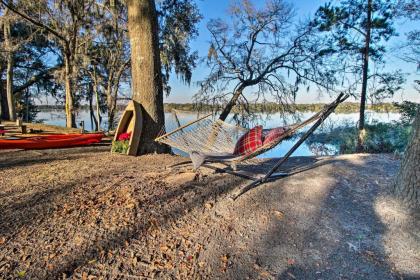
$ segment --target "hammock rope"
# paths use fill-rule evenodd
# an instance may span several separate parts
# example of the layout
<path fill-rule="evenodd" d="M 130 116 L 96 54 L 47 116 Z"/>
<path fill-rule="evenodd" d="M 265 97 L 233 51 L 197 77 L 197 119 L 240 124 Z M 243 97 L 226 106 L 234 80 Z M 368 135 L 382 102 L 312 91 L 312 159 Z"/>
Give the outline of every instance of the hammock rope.
<path fill-rule="evenodd" d="M 155 139 L 157 141 L 171 146 L 189 154 L 196 152 L 207 154 L 217 153 L 232 154 L 236 144 L 240 137 L 246 133 L 248 129 L 230 124 L 221 120 L 212 121 L 208 118 L 211 114 L 203 117 Z M 286 127 L 286 132 L 277 139 L 266 144 L 260 147 L 251 153 L 244 155 L 237 156 L 233 161 L 238 162 L 253 158 L 272 149 L 285 139 L 290 137 L 294 134 L 301 128 L 325 116 L 339 104 L 338 100 L 326 106 L 311 117 L 300 123 L 293 124 Z"/>
<path fill-rule="evenodd" d="M 156 141 L 161 142 L 188 153 L 195 151 L 206 153 L 216 153 L 220 152 L 225 153 L 233 153 L 234 148 L 237 141 L 240 137 L 248 131 L 247 129 L 229 124 L 220 120 L 213 121 L 210 119 L 202 119 L 202 120 L 193 124 L 186 126 L 172 133 L 157 138 Z"/>

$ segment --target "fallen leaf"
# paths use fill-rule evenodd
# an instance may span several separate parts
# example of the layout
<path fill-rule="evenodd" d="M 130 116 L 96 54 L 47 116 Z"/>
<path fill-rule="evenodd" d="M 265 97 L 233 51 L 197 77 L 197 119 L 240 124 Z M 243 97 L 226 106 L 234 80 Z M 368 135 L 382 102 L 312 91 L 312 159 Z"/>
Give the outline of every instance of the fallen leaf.
<path fill-rule="evenodd" d="M 288 265 L 294 265 L 295 264 L 295 260 L 293 259 L 288 259 L 287 261 Z"/>
<path fill-rule="evenodd" d="M 169 247 L 168 249 L 168 246 L 164 245 L 161 245 L 160 248 L 161 251 L 164 252 L 168 251 Z"/>
<path fill-rule="evenodd" d="M 267 279 L 265 278 L 269 278 L 271 275 L 270 273 L 264 270 L 259 273 L 261 277 Z"/>
<path fill-rule="evenodd" d="M 5 237 L 0 237 L 0 245 L 5 243 L 6 239 Z"/>
<path fill-rule="evenodd" d="M 227 262 L 229 258 L 229 255 L 225 255 L 221 256 L 221 258 L 222 262 Z"/>
<path fill-rule="evenodd" d="M 274 215 L 279 219 L 283 219 L 284 217 L 284 213 L 280 211 L 275 210 L 277 211 L 274 211 Z"/>
<path fill-rule="evenodd" d="M 21 278 L 25 277 L 26 273 L 26 271 L 22 270 L 23 271 L 19 271 L 17 274 L 18 277 Z"/>

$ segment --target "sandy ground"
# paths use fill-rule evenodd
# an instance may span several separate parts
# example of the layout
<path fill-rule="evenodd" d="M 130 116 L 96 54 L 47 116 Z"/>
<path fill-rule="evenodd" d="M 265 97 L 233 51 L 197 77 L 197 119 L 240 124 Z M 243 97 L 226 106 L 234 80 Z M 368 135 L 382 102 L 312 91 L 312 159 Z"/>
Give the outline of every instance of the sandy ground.
<path fill-rule="evenodd" d="M 387 189 L 398 167 L 398 161 L 387 155 L 353 155 L 313 158 L 294 158 L 286 168 L 299 171 L 292 176 L 259 186 L 234 201 L 229 197 L 249 181 L 203 168 L 198 176 L 186 165 L 168 168 L 186 159 L 169 155 L 150 155 L 139 157 L 131 157 L 109 154 L 109 147 L 98 146 L 63 150 L 25 151 L 0 152 L 0 279 L 260 279 L 420 279 L 420 236 L 419 213 L 407 209 L 388 194 Z M 274 160 L 268 160 L 259 167 L 247 166 L 241 168 L 260 172 L 272 165 Z"/>

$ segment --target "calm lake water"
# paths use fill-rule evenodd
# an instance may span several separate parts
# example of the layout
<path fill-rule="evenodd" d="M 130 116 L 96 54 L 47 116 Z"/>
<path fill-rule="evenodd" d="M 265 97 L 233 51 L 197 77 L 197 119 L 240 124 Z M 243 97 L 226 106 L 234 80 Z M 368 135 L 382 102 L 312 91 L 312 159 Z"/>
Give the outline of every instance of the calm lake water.
<path fill-rule="evenodd" d="M 257 119 L 250 124 L 251 127 L 257 123 L 263 125 L 264 128 L 271 128 L 294 123 L 307 118 L 314 114 L 313 112 L 298 113 L 298 117 L 290 115 L 283 116 L 279 113 L 269 115 L 265 114 L 260 114 Z M 358 120 L 358 113 L 340 114 L 333 113 L 329 117 L 319 129 L 327 130 L 346 125 L 356 125 Z M 63 111 L 59 110 L 51 111 L 40 111 L 36 118 L 44 123 L 61 126 L 65 126 L 65 116 Z M 329 149 L 320 151 L 311 147 L 304 143 L 294 152 L 293 156 L 305 156 L 325 154 L 334 154 L 338 152 L 334 146 L 327 144 L 323 146 Z M 279 145 L 273 149 L 260 156 L 261 158 L 281 157 L 300 139 L 296 137 L 292 139 L 284 141 Z M 390 122 L 399 120 L 401 114 L 395 113 L 387 113 L 367 112 L 366 117 L 367 123 L 371 123 L 376 121 L 383 122 Z M 81 110 L 77 116 L 77 125 L 83 120 L 85 124 L 85 129 L 91 131 L 94 127 L 91 122 L 88 111 Z M 177 115 L 182 125 L 198 118 L 197 113 L 183 112 Z M 172 113 L 165 113 L 166 126 L 166 130 L 171 131 L 177 127 L 174 117 Z M 101 126 L 104 130 L 107 126 L 107 120 L 102 121 Z M 230 117 L 226 121 L 234 122 Z M 178 151 L 174 151 L 175 153 L 182 154 Z"/>

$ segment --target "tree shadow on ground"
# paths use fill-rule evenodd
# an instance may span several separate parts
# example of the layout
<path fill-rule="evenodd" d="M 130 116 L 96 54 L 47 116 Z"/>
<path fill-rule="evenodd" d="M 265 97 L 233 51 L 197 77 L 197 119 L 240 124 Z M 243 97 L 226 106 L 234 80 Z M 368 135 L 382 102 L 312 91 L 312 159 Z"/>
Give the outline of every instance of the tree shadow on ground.
<path fill-rule="evenodd" d="M 68 211 L 77 211 L 79 216 L 88 211 L 82 206 L 96 203 L 101 194 L 108 191 L 121 194 L 117 190 L 132 185 L 134 195 L 137 191 L 145 193 L 141 196 L 135 197 L 135 208 L 130 212 L 131 221 L 126 225 L 118 224 L 111 228 L 107 229 L 102 228 L 100 219 L 93 229 L 81 223 L 79 227 L 80 219 L 76 220 L 70 217 L 66 222 L 65 214 L 61 219 L 64 227 L 60 229 L 56 224 L 51 232 L 45 232 L 44 241 L 38 239 L 36 243 L 47 242 L 47 247 L 38 247 L 42 244 L 32 244 L 35 250 L 41 250 L 43 255 L 52 254 L 50 241 L 54 243 L 57 238 L 65 237 L 65 242 L 60 249 L 61 252 L 68 250 L 64 255 L 58 255 L 46 263 L 55 269 L 46 270 L 42 260 L 35 260 L 31 268 L 27 273 L 28 277 L 54 278 L 64 276 L 72 276 L 76 268 L 88 263 L 93 258 L 98 257 L 100 253 L 118 249 L 132 238 L 146 234 L 150 228 L 156 226 L 164 228 L 194 209 L 202 207 L 208 201 L 224 195 L 240 184 L 241 180 L 235 180 L 229 185 L 220 184 L 219 180 L 223 180 L 224 176 L 216 175 L 201 182 L 191 182 L 176 186 L 169 186 L 162 177 L 150 181 L 145 174 L 120 173 L 122 180 L 114 185 L 110 182 L 114 175 L 113 171 L 95 176 L 80 177 L 56 188 L 51 186 L 36 192 L 18 201 L 10 200 L 0 208 L 1 215 L 0 220 L 0 236 L 7 236 L 11 243 L 17 233 L 39 231 L 38 226 L 47 224 L 66 209 L 65 204 L 73 204 L 74 208 Z M 79 244 L 74 244 L 70 242 L 72 238 L 80 235 L 85 239 Z M 103 207 L 116 198 L 111 196 L 104 199 Z M 64 232 L 66 227 L 71 227 L 72 232 Z M 16 270 L 20 262 L 15 261 Z M 125 204 L 116 206 L 124 208 Z M 93 187 L 95 192 L 89 193 Z"/>
<path fill-rule="evenodd" d="M 215 178 L 207 180 L 205 189 L 200 184 L 188 183 L 181 185 L 177 188 L 166 193 L 155 195 L 143 200 L 139 201 L 139 205 L 143 205 L 144 210 L 137 209 L 137 213 L 142 213 L 143 218 L 136 220 L 132 226 L 120 228 L 87 248 L 76 253 L 72 259 L 68 260 L 66 264 L 60 268 L 56 275 L 65 274 L 69 276 L 73 274 L 76 268 L 86 263 L 102 251 L 111 251 L 123 246 L 129 240 L 145 234 L 149 234 L 152 228 L 157 226 L 162 229 L 166 227 L 171 223 L 177 220 L 187 213 L 192 211 L 197 208 L 202 208 L 206 202 L 225 195 L 240 184 L 242 180 L 236 180 L 236 183 L 228 186 L 220 187 L 216 182 L 222 178 Z M 156 209 L 161 209 L 160 206 L 169 203 L 174 200 L 177 201 L 176 206 L 157 212 Z M 190 192 L 194 192 L 195 197 L 180 203 L 180 198 Z"/>
<path fill-rule="evenodd" d="M 386 228 L 378 218 L 374 208 L 375 200 L 379 194 L 378 183 L 372 183 L 371 178 L 380 176 L 384 171 L 377 168 L 368 161 L 357 162 L 331 159 L 316 162 L 312 159 L 307 159 L 306 163 L 316 163 L 316 168 L 305 166 L 305 160 L 291 161 L 289 168 L 300 171 L 293 176 L 261 186 L 251 191 L 230 206 L 237 217 L 236 223 L 246 225 L 248 217 L 260 220 L 262 216 L 274 209 L 284 212 L 286 218 L 267 227 L 248 247 L 258 255 L 249 255 L 264 269 L 270 272 L 273 278 L 284 279 L 311 279 L 315 278 L 352 279 L 358 278 L 371 279 L 393 279 L 393 265 L 386 259 L 384 249 L 380 242 Z M 103 253 L 118 250 L 134 240 L 141 242 L 149 239 L 154 228 L 165 229 L 191 212 L 201 208 L 209 201 L 226 200 L 229 194 L 243 184 L 245 180 L 214 174 L 199 181 L 188 182 L 180 185 L 166 183 L 164 172 L 158 173 L 158 179 L 151 179 L 144 172 L 137 174 L 130 170 L 117 175 L 117 170 L 111 169 L 106 173 L 84 179 L 79 179 L 53 190 L 44 190 L 29 197 L 24 201 L 12 202 L 1 209 L 8 209 L 9 216 L 0 217 L 0 225 L 15 218 L 9 214 L 17 211 L 22 219 L 15 228 L 3 229 L 3 233 L 10 236 L 17 232 L 16 228 L 36 228 L 38 224 L 61 211 L 62 201 L 75 206 L 70 210 L 90 216 L 82 206 L 99 204 L 98 211 L 103 211 L 92 227 L 88 227 L 78 219 L 70 221 L 73 232 L 63 232 L 68 238 L 60 251 L 68 251 L 50 260 L 53 270 L 46 270 L 41 261 L 32 265 L 37 267 L 27 273 L 35 278 L 46 278 L 71 277 Z M 131 201 L 119 200 L 114 196 L 102 196 L 107 192 L 123 196 L 128 193 L 133 196 L 134 207 L 127 213 L 130 222 L 126 224 L 116 223 L 110 228 L 105 228 L 102 219 L 107 218 L 104 208 L 117 212 Z M 213 275 L 225 279 L 264 278 L 256 272 L 254 264 L 238 262 L 224 274 Z M 225 252 L 238 256 L 239 248 L 222 247 Z M 82 244 L 73 244 L 69 241 L 78 235 L 84 237 Z M 321 172 L 325 181 L 320 183 L 313 182 Z M 46 234 L 52 241 L 60 229 Z M 385 171 L 392 175 L 394 168 L 388 164 Z M 356 174 L 352 171 L 366 169 L 365 174 Z M 48 248 L 41 248 L 47 255 L 51 253 Z M 275 162 L 271 160 L 267 166 Z"/>
<path fill-rule="evenodd" d="M 305 170 L 299 177 L 280 180 L 265 186 L 259 187 L 245 194 L 242 202 L 256 212 L 255 217 L 277 209 L 284 213 L 284 220 L 272 222 L 260 237 L 255 238 L 249 250 L 257 253 L 253 257 L 259 271 L 251 264 L 245 265 L 239 261 L 224 278 L 228 279 L 263 278 L 261 271 L 266 272 L 273 279 L 415 279 L 419 275 L 409 275 L 397 271 L 395 264 L 391 262 L 384 247 L 384 237 L 387 231 L 387 227 L 378 215 L 375 205 L 379 196 L 384 196 L 387 181 L 383 180 L 384 174 L 391 177 L 396 171 L 395 164 L 384 163 L 380 165 L 367 159 L 354 161 L 349 159 L 334 160 L 330 166 L 317 166 L 323 170 Z M 238 249 L 234 247 L 228 251 L 233 255 L 237 254 Z M 317 183 L 316 174 L 321 174 L 324 180 Z"/>
<path fill-rule="evenodd" d="M 30 166 L 32 165 L 41 163 L 46 164 L 53 161 L 69 160 L 73 160 L 81 158 L 86 156 L 86 154 L 93 154 L 105 149 L 103 148 L 105 147 L 99 146 L 97 147 L 69 148 L 64 150 L 65 152 L 62 158 L 57 158 L 56 154 L 63 153 L 63 149 L 51 150 L 52 149 L 44 150 L 23 150 L 9 151 L 0 153 L 0 170 L 9 168 Z"/>

